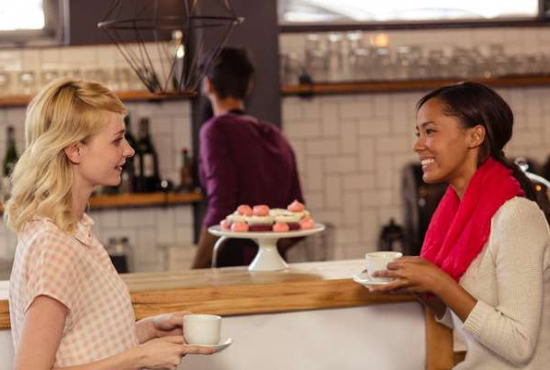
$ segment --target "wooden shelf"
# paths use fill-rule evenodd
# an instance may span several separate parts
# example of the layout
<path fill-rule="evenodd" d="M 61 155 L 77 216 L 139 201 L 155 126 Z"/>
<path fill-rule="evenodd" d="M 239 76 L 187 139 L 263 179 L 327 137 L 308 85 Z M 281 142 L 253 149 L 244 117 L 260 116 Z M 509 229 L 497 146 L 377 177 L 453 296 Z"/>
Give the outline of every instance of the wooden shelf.
<path fill-rule="evenodd" d="M 537 86 L 546 86 L 550 85 L 550 76 L 518 76 L 516 77 L 490 78 L 458 79 L 434 80 L 421 80 L 393 81 L 353 82 L 317 83 L 310 85 L 287 85 L 281 87 L 281 95 L 286 96 L 299 95 L 303 96 L 314 95 L 345 94 L 376 92 L 399 91 L 426 90 L 434 89 L 442 86 L 456 83 L 466 80 L 479 82 L 494 87 L 514 87 Z"/>
<path fill-rule="evenodd" d="M 98 196 L 90 198 L 90 209 L 122 208 L 160 206 L 183 204 L 189 204 L 199 202 L 203 199 L 203 195 L 200 193 L 145 193 L 141 194 L 122 194 Z M 0 212 L 3 212 L 3 205 L 0 204 Z"/>
<path fill-rule="evenodd" d="M 135 101 L 155 101 L 157 102 L 169 100 L 175 100 L 190 99 L 196 95 L 194 91 L 189 91 L 182 93 L 171 92 L 166 94 L 159 95 L 151 93 L 147 91 L 120 91 L 115 94 L 122 100 L 126 102 Z M 24 106 L 29 103 L 33 96 L 27 95 L 13 95 L 11 96 L 0 97 L 0 106 Z"/>
<path fill-rule="evenodd" d="M 458 79 L 428 80 L 384 81 L 369 81 L 317 83 L 310 85 L 284 85 L 280 87 L 280 93 L 284 96 L 293 96 L 328 95 L 398 91 L 429 90 L 466 80 L 479 82 L 494 87 L 513 87 L 550 86 L 550 76 L 516 76 L 514 77 L 490 78 Z M 160 101 L 190 99 L 196 96 L 196 92 L 191 91 L 180 93 L 173 92 L 161 95 L 153 94 L 146 91 L 123 91 L 116 93 L 119 98 L 126 102 L 139 101 L 162 102 Z M 33 96 L 26 95 L 15 95 L 11 96 L 0 97 L 0 107 L 17 106 L 24 106 L 28 104 Z"/>
<path fill-rule="evenodd" d="M 108 195 L 92 197 L 90 200 L 90 207 L 93 209 L 116 208 L 138 207 L 147 206 L 158 206 L 182 204 L 187 204 L 201 201 L 203 197 L 201 193 L 144 193 L 142 194 L 139 193 L 135 194 L 124 194 Z"/>

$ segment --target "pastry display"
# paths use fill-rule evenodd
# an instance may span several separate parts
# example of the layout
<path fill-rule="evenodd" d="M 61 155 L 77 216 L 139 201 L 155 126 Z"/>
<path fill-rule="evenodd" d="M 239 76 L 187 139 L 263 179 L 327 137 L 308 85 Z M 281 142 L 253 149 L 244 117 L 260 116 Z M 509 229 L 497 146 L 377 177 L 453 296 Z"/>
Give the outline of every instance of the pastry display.
<path fill-rule="evenodd" d="M 252 206 L 244 204 L 237 207 L 236 211 L 228 216 L 220 223 L 222 230 L 230 230 L 236 232 L 271 232 L 283 232 L 312 229 L 315 223 L 303 204 L 295 200 L 286 209 L 278 208 L 271 209 L 266 205 L 256 205 Z"/>

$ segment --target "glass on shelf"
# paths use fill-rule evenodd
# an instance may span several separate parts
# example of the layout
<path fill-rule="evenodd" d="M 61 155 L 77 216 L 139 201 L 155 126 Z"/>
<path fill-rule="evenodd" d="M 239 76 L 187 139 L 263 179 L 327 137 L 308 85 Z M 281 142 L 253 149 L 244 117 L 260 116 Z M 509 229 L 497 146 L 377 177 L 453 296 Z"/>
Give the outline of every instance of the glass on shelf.
<path fill-rule="evenodd" d="M 41 72 L 41 85 L 45 85 L 49 83 L 59 77 L 59 71 L 54 69 L 46 69 Z"/>
<path fill-rule="evenodd" d="M 295 50 L 281 55 L 281 84 L 299 84 L 299 77 L 305 70 L 315 82 L 373 81 L 458 79 L 487 78 L 496 78 L 514 75 L 529 75 L 533 76 L 550 74 L 550 53 L 541 53 L 507 54 L 504 43 L 488 43 L 476 45 L 472 47 L 450 46 L 400 45 L 396 47 L 390 47 L 390 36 L 386 34 L 380 35 L 359 31 L 350 32 L 310 34 L 306 36 L 303 54 Z"/>
<path fill-rule="evenodd" d="M 287 85 L 286 76 L 286 67 L 287 61 L 286 63 L 287 58 L 287 54 L 283 53 L 279 53 L 279 69 L 280 67 L 279 74 L 279 82 L 281 86 Z"/>
<path fill-rule="evenodd" d="M 342 51 L 343 43 L 343 39 L 341 35 L 337 33 L 332 33 L 328 35 L 327 68 L 328 66 L 327 75 L 327 80 L 332 81 L 337 81 L 342 79 L 343 63 Z"/>
<path fill-rule="evenodd" d="M 367 68 L 369 63 L 370 51 L 368 44 L 366 43 L 362 32 L 349 32 L 346 34 L 347 46 L 346 55 L 344 61 L 348 70 L 350 80 L 367 80 Z"/>
<path fill-rule="evenodd" d="M 426 80 L 431 78 L 431 68 L 430 61 L 427 57 L 423 56 L 416 61 L 414 71 L 415 69 L 415 79 L 422 80 Z"/>
<path fill-rule="evenodd" d="M 21 71 L 18 75 L 18 80 L 17 93 L 21 95 L 31 95 L 35 93 L 37 86 L 36 75 L 34 71 Z"/>
<path fill-rule="evenodd" d="M 356 43 L 353 36 L 351 41 L 347 34 L 346 37 L 343 37 L 340 42 L 340 49 L 339 47 L 340 55 L 340 79 L 344 81 L 349 81 L 353 79 L 353 75 L 351 73 L 350 57 L 351 57 L 352 44 Z"/>
<path fill-rule="evenodd" d="M 350 58 L 352 74 L 356 80 L 368 80 L 372 78 L 371 70 L 372 64 L 371 65 L 372 52 L 371 48 L 365 47 L 360 48 L 352 50 L 352 57 Z"/>
<path fill-rule="evenodd" d="M 79 79 L 82 78 L 82 74 L 81 70 L 77 69 L 67 69 L 63 71 L 63 75 L 66 77 L 75 79 Z"/>
<path fill-rule="evenodd" d="M 550 53 L 540 53 L 540 68 L 541 74 L 546 75 L 550 75 Z"/>
<path fill-rule="evenodd" d="M 435 49 L 426 50 L 423 57 L 426 61 L 429 67 L 424 73 L 427 78 L 434 79 L 440 78 L 443 74 L 444 63 L 442 64 L 441 62 L 444 58 L 444 54 L 443 50 L 438 48 L 433 48 Z"/>
<path fill-rule="evenodd" d="M 304 67 L 301 59 L 297 53 L 290 53 L 286 55 L 284 66 L 284 79 L 287 84 L 295 85 L 299 85 L 299 78 L 304 72 Z"/>
<path fill-rule="evenodd" d="M 509 63 L 507 56 L 499 55 L 492 58 L 491 59 L 491 63 L 492 67 L 491 68 L 493 72 L 492 76 L 495 77 L 502 77 L 508 75 Z"/>
<path fill-rule="evenodd" d="M 411 67 L 410 56 L 410 47 L 406 46 L 399 46 L 396 50 L 394 65 L 393 67 L 394 71 L 393 75 L 394 79 L 399 80 L 406 80 L 410 78 Z"/>
<path fill-rule="evenodd" d="M 325 81 L 328 79 L 327 74 L 328 69 L 327 50 L 327 40 L 324 35 L 316 34 L 310 34 L 306 37 L 305 46 L 305 58 L 304 67 L 307 72 L 314 81 Z M 289 54 L 289 72 L 298 76 L 304 72 L 296 73 L 297 61 L 297 53 Z"/>
<path fill-rule="evenodd" d="M 13 94 L 12 87 L 12 77 L 10 72 L 6 71 L 0 70 L 0 96 L 8 96 Z"/>
<path fill-rule="evenodd" d="M 392 66 L 391 53 L 390 49 L 386 47 L 380 47 L 375 49 L 372 61 L 372 75 L 374 80 L 378 80 L 387 81 L 391 80 L 393 76 L 392 70 Z"/>
<path fill-rule="evenodd" d="M 99 82 L 100 83 L 105 85 L 109 85 L 109 80 L 110 80 L 108 71 L 102 68 L 92 68 L 84 71 L 84 75 L 86 79 Z"/>
<path fill-rule="evenodd" d="M 355 32 L 349 32 L 346 34 L 346 38 L 348 41 L 350 49 L 353 50 L 358 48 L 362 48 L 367 47 L 364 36 L 362 32 L 357 32 L 353 31 Z"/>
<path fill-rule="evenodd" d="M 325 51 L 317 50 L 308 51 L 306 58 L 306 63 L 305 68 L 314 81 L 328 81 L 328 76 L 327 72 L 328 70 L 328 61 L 327 56 Z"/>
<path fill-rule="evenodd" d="M 136 73 L 136 72 L 130 69 L 129 70 L 129 75 L 128 73 L 129 78 L 128 82 L 130 91 L 147 91 L 148 89 L 140 78 Z"/>
<path fill-rule="evenodd" d="M 130 82 L 132 77 L 133 72 L 131 69 L 127 68 L 115 68 L 114 72 L 113 77 L 116 81 L 116 86 L 115 90 L 118 91 L 127 91 L 131 90 L 130 86 Z"/>

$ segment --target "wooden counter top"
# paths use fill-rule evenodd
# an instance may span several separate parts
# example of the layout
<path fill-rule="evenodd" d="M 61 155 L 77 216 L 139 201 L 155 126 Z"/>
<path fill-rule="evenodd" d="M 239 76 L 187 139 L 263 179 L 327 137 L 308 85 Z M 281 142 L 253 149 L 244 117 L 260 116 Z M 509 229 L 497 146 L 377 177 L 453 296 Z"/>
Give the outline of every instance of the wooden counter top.
<path fill-rule="evenodd" d="M 280 272 L 250 272 L 244 268 L 230 268 L 182 272 L 178 274 L 161 273 L 153 274 L 130 274 L 124 278 L 132 293 L 132 300 L 138 317 L 169 311 L 187 309 L 196 312 L 226 315 L 290 311 L 327 308 L 349 307 L 362 305 L 411 301 L 410 296 L 379 294 L 370 294 L 367 289 L 352 281 L 352 277 L 361 271 L 364 261 L 357 261 L 337 261 L 318 263 L 308 263 L 291 265 L 291 269 Z"/>
<path fill-rule="evenodd" d="M 363 260 L 350 260 L 295 264 L 288 270 L 279 272 L 249 272 L 246 267 L 194 270 L 188 270 L 177 273 L 171 272 L 126 274 L 121 276 L 129 288 L 137 318 L 172 311 L 188 310 L 198 313 L 208 313 L 224 315 L 230 315 L 338 308 L 415 301 L 410 295 L 384 294 L 371 294 L 362 286 L 354 282 L 351 278 L 363 269 Z M 435 322 L 432 314 L 426 311 L 426 369 L 431 370 L 449 370 L 454 366 L 452 336 L 450 331 Z M 8 281 L 0 281 L 0 330 L 9 328 Z"/>
<path fill-rule="evenodd" d="M 386 294 L 373 294 L 350 279 L 363 268 L 363 260 L 351 260 L 295 264 L 291 265 L 291 269 L 280 272 L 249 272 L 245 267 L 195 270 L 188 270 L 177 273 L 171 272 L 126 274 L 121 276 L 129 287 L 137 318 L 170 311 L 189 310 L 199 313 L 207 313 L 229 315 L 346 307 L 412 301 L 411 296 Z M 0 329 L 9 329 L 8 282 L 0 282 Z"/>

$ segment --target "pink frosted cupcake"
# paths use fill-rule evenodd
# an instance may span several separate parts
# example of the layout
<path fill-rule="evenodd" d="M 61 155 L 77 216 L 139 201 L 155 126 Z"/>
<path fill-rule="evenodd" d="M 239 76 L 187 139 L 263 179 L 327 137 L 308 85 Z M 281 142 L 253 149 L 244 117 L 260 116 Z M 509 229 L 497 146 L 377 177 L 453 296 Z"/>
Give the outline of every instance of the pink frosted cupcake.
<path fill-rule="evenodd" d="M 253 216 L 258 216 L 262 217 L 267 216 L 269 215 L 270 209 L 267 205 L 257 205 L 253 207 L 252 212 Z"/>
<path fill-rule="evenodd" d="M 253 215 L 253 213 L 252 208 L 248 205 L 244 204 L 237 207 L 236 213 L 239 215 L 245 216 L 249 216 L 248 217 Z"/>
<path fill-rule="evenodd" d="M 231 230 L 231 223 L 226 219 L 225 219 L 221 221 L 220 224 L 222 230 Z"/>
<path fill-rule="evenodd" d="M 309 230 L 314 228 L 314 221 L 312 218 L 308 217 L 306 217 L 299 222 L 300 228 L 300 229 L 305 230 Z"/>
<path fill-rule="evenodd" d="M 288 224 L 281 222 L 276 222 L 273 226 L 273 231 L 276 232 L 287 232 L 290 230 Z"/>
<path fill-rule="evenodd" d="M 287 210 L 291 212 L 303 212 L 305 209 L 305 205 L 296 200 L 294 200 L 289 206 L 288 204 Z"/>
<path fill-rule="evenodd" d="M 234 232 L 247 232 L 249 231 L 249 227 L 246 222 L 236 221 L 238 222 L 234 222 L 231 226 L 231 230 Z"/>

